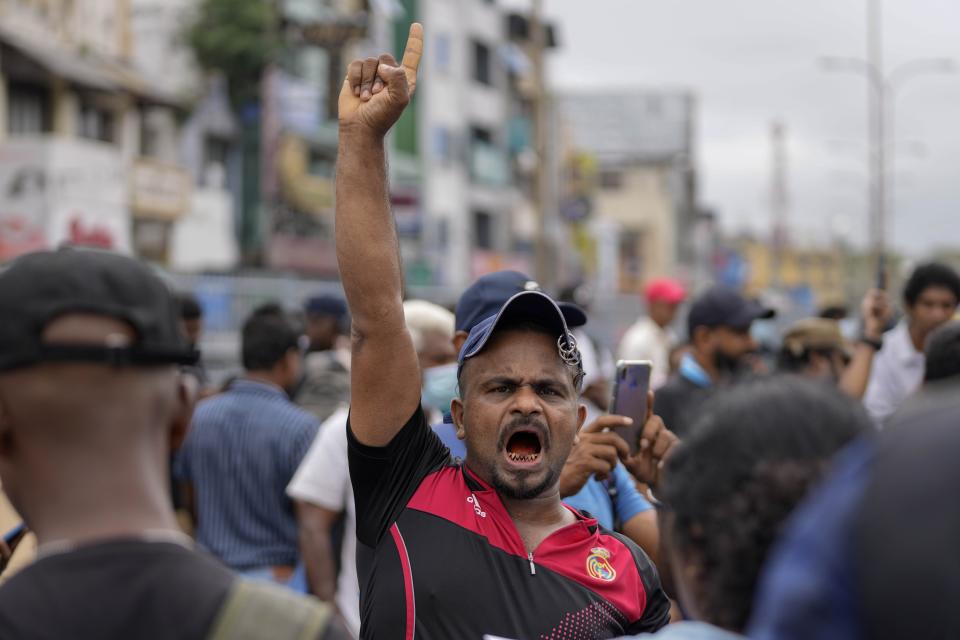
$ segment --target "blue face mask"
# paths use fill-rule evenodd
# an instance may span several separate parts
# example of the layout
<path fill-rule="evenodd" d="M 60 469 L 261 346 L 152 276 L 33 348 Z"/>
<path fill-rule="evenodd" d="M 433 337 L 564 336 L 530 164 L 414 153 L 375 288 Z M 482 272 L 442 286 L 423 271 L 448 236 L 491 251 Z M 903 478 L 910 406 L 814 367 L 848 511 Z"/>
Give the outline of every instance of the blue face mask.
<path fill-rule="evenodd" d="M 450 411 L 451 401 L 458 396 L 457 363 L 428 368 L 423 371 L 423 378 L 422 401 L 423 405 L 443 412 Z"/>

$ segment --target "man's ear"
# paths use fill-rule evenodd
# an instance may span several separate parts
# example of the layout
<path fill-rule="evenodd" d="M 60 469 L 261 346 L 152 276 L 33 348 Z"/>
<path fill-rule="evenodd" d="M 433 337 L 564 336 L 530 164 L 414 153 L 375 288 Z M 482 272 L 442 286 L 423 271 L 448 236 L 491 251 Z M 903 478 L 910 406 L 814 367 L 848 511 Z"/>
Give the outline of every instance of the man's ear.
<path fill-rule="evenodd" d="M 192 373 L 182 373 L 178 376 L 177 389 L 177 405 L 170 428 L 170 445 L 171 451 L 177 451 L 182 445 L 188 433 L 192 419 L 193 412 L 199 395 L 199 381 Z"/>
<path fill-rule="evenodd" d="M 465 430 L 463 421 L 464 407 L 461 399 L 459 397 L 453 399 L 451 403 L 451 414 L 454 424 L 456 427 L 456 434 L 458 439 L 463 440 L 465 437 Z"/>
<path fill-rule="evenodd" d="M 586 405 L 582 404 L 578 404 L 577 417 L 578 422 L 577 431 L 578 433 L 583 428 L 587 414 L 587 409 Z"/>

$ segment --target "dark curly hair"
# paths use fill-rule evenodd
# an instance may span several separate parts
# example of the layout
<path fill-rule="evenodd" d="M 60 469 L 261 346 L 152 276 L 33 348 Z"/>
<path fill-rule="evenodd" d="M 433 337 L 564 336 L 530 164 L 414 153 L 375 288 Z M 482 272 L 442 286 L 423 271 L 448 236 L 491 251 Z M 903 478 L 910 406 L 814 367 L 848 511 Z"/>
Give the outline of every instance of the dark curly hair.
<path fill-rule="evenodd" d="M 787 517 L 822 474 L 832 456 L 855 437 L 870 430 L 870 422 L 860 406 L 828 386 L 786 376 L 746 384 L 722 393 L 704 407 L 702 417 L 688 438 L 669 459 L 660 496 L 673 514 L 669 543 L 676 553 L 699 566 L 698 580 L 692 591 L 703 620 L 727 629 L 742 631 L 748 621 L 759 572 Z"/>
<path fill-rule="evenodd" d="M 931 262 L 919 266 L 913 271 L 904 288 L 903 297 L 908 306 L 912 307 L 925 289 L 932 287 L 940 287 L 950 290 L 956 300 L 960 302 L 960 277 L 954 269 L 947 265 L 941 263 Z"/>

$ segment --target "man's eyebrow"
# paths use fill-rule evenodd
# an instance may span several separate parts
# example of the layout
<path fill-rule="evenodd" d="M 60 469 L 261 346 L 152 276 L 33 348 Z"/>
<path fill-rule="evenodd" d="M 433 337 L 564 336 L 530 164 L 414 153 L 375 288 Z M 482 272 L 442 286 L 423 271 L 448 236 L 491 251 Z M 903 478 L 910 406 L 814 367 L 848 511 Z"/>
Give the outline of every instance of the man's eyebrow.
<path fill-rule="evenodd" d="M 563 378 L 547 376 L 533 380 L 530 384 L 534 386 L 552 386 L 563 385 Z"/>
<path fill-rule="evenodd" d="M 482 381 L 480 385 L 487 386 L 495 386 L 499 385 L 512 386 L 518 386 L 523 383 L 520 379 L 503 375 L 497 375 Z M 526 383 L 534 387 L 553 386 L 563 386 L 563 378 L 547 376 L 533 379 Z"/>

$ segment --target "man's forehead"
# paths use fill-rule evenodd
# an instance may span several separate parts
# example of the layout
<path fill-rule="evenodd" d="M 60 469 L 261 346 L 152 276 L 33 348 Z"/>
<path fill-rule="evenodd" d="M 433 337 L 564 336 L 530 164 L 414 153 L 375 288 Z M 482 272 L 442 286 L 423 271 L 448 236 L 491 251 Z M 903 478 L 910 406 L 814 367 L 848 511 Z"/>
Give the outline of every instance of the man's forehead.
<path fill-rule="evenodd" d="M 932 285 L 922 290 L 917 299 L 921 298 L 931 300 L 937 300 L 948 299 L 955 302 L 956 300 L 956 296 L 950 288 L 944 286 Z"/>
<path fill-rule="evenodd" d="M 520 377 L 564 377 L 566 369 L 560 358 L 555 346 L 548 335 L 525 333 L 512 336 L 498 336 L 496 341 L 492 341 L 485 349 L 464 363 L 473 367 L 473 372 L 489 377 L 501 376 Z M 538 343 L 537 338 L 542 338 Z"/>

